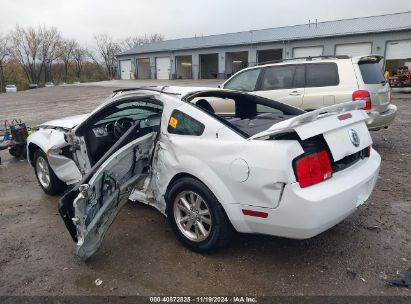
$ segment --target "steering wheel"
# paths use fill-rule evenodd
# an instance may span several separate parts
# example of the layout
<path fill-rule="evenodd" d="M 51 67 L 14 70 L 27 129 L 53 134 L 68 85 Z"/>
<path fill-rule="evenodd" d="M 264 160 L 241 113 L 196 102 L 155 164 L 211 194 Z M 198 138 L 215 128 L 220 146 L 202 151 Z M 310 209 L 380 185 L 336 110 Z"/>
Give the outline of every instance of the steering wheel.
<path fill-rule="evenodd" d="M 128 117 L 122 117 L 124 118 L 119 118 L 119 119 L 115 121 L 114 126 L 113 134 L 114 136 L 117 140 L 123 135 L 127 132 L 127 130 L 135 124 L 133 119 Z"/>

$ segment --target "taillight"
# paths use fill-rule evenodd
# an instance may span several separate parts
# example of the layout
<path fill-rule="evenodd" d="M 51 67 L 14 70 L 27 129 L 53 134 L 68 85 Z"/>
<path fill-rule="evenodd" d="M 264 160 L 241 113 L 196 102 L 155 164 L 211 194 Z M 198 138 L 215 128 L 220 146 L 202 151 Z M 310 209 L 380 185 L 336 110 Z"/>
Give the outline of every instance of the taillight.
<path fill-rule="evenodd" d="M 353 101 L 362 100 L 364 100 L 366 103 L 365 107 L 362 108 L 362 110 L 370 110 L 371 108 L 371 99 L 369 91 L 359 90 L 353 93 L 352 96 Z"/>
<path fill-rule="evenodd" d="M 302 188 L 307 187 L 311 185 L 319 183 L 323 181 L 332 177 L 332 171 L 330 159 L 326 150 L 305 156 L 297 160 L 295 168 L 298 182 Z"/>
<path fill-rule="evenodd" d="M 372 146 L 368 146 L 367 150 L 368 152 L 368 157 L 370 157 L 371 156 Z"/>

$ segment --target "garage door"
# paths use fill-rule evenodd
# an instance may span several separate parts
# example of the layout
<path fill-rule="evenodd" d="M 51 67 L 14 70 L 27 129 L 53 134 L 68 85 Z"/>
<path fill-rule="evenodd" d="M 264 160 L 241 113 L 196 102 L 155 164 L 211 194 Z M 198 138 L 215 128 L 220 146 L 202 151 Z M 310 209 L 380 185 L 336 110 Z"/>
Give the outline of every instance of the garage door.
<path fill-rule="evenodd" d="M 349 56 L 355 56 L 368 55 L 372 53 L 372 44 L 370 43 L 358 43 L 354 44 L 345 44 L 337 45 L 336 48 L 336 56 L 346 55 Z"/>
<path fill-rule="evenodd" d="M 294 48 L 293 51 L 293 57 L 296 58 L 305 57 L 309 57 L 322 56 L 323 54 L 323 46 L 316 46 L 314 47 L 304 47 Z"/>
<path fill-rule="evenodd" d="M 124 60 L 120 61 L 121 78 L 122 80 L 131 79 L 130 75 L 131 73 L 131 60 Z"/>
<path fill-rule="evenodd" d="M 403 41 L 389 42 L 387 46 L 386 54 L 386 58 L 387 60 L 394 59 L 406 59 L 411 58 L 411 40 L 405 40 Z"/>
<path fill-rule="evenodd" d="M 137 78 L 140 79 L 149 79 L 151 78 L 151 74 L 150 59 L 148 58 L 140 58 L 142 59 L 137 59 Z"/>
<path fill-rule="evenodd" d="M 170 67 L 171 69 L 170 57 L 165 57 L 161 58 L 156 58 L 156 71 L 157 79 L 161 79 L 166 80 L 170 79 Z"/>

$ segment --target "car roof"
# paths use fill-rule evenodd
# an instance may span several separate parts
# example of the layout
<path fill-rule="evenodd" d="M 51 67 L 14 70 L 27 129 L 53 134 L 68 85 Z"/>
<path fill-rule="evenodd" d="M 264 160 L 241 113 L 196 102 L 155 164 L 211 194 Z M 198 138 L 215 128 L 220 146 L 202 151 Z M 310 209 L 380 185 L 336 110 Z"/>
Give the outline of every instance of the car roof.
<path fill-rule="evenodd" d="M 342 56 L 319 56 L 299 57 L 286 59 L 282 59 L 263 62 L 259 63 L 257 66 L 273 65 L 291 62 L 296 62 L 301 63 L 310 62 L 315 61 L 313 62 L 324 61 L 332 61 L 346 59 L 350 59 L 351 57 L 344 55 L 340 55 Z"/>
<path fill-rule="evenodd" d="M 285 59 L 263 62 L 251 67 L 242 70 L 237 73 L 239 73 L 246 70 L 250 70 L 258 68 L 262 68 L 279 65 L 294 64 L 316 63 L 325 62 L 334 62 L 342 60 L 351 60 L 354 64 L 363 61 L 376 61 L 378 62 L 384 58 L 384 57 L 380 55 L 370 54 L 371 55 L 356 56 L 352 56 L 352 57 L 344 55 L 338 56 L 322 56 L 304 57 Z"/>
<path fill-rule="evenodd" d="M 226 80 L 223 85 L 227 84 L 231 79 L 237 75 L 242 73 L 242 72 L 256 69 L 260 69 L 275 66 L 287 65 L 294 64 L 319 63 L 336 62 L 342 60 L 348 60 L 355 64 L 366 62 L 374 62 L 379 63 L 384 57 L 380 55 L 370 54 L 371 55 L 355 56 L 351 57 L 346 55 L 338 56 L 320 56 L 306 57 L 286 59 L 277 60 L 268 62 L 264 62 L 251 67 L 245 68 L 239 71 Z"/>

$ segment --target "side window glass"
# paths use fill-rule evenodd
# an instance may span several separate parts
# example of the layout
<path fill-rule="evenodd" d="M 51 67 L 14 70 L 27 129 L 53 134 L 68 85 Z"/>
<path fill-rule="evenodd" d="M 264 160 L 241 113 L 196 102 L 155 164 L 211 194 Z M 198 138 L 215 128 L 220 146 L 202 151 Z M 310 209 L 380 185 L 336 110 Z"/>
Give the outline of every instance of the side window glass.
<path fill-rule="evenodd" d="M 255 90 L 259 75 L 260 75 L 261 71 L 261 69 L 252 69 L 254 70 L 249 70 L 241 73 L 235 76 L 226 84 L 224 86 L 225 89 L 237 90 L 239 91 L 250 92 Z"/>
<path fill-rule="evenodd" d="M 299 64 L 301 65 L 297 65 L 296 68 L 294 77 L 294 81 L 293 88 L 304 88 L 305 86 L 305 64 Z"/>
<path fill-rule="evenodd" d="M 167 131 L 171 134 L 186 135 L 199 136 L 203 134 L 205 127 L 202 123 L 198 121 L 186 114 L 178 110 L 174 110 L 171 115 L 169 120 L 168 127 Z"/>
<path fill-rule="evenodd" d="M 333 63 L 316 63 L 314 64 L 307 64 L 306 75 L 306 87 L 317 87 L 336 86 L 339 84 L 339 80 L 338 69 L 337 64 Z"/>
<path fill-rule="evenodd" d="M 261 90 L 270 90 L 289 89 L 293 87 L 294 75 L 297 66 L 276 66 L 274 67 L 266 68 L 265 71 L 261 86 Z"/>

